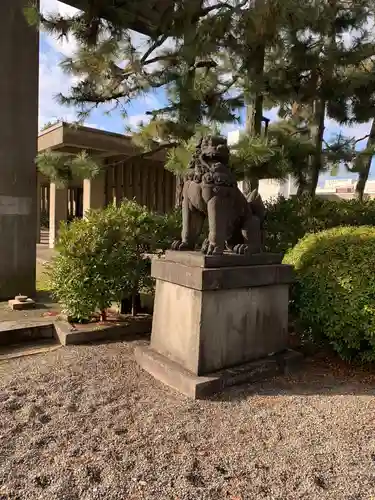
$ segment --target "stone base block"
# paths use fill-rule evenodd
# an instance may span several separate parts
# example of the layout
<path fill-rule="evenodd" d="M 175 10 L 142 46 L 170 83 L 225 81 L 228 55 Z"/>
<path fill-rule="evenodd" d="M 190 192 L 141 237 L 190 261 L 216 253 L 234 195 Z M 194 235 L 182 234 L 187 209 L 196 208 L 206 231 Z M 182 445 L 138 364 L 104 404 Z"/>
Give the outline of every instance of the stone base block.
<path fill-rule="evenodd" d="M 202 376 L 197 376 L 185 369 L 180 365 L 154 350 L 148 346 L 138 346 L 135 351 L 135 357 L 139 365 L 156 379 L 174 389 L 193 399 L 204 399 L 221 391 L 226 388 L 243 383 L 255 382 L 269 378 L 279 374 L 284 374 L 289 372 L 298 366 L 303 357 L 302 354 L 291 350 L 287 350 L 278 354 L 270 356 L 244 364 L 222 370 Z"/>
<path fill-rule="evenodd" d="M 262 265 L 245 265 L 253 256 L 206 256 L 191 252 L 168 252 L 165 259 L 155 259 L 152 263 L 152 276 L 157 279 L 151 341 L 151 349 L 167 357 L 195 375 L 202 376 L 222 369 L 240 365 L 285 350 L 288 345 L 288 316 L 289 284 L 293 279 L 292 269 L 288 266 L 280 264 Z M 232 267 L 201 267 L 207 264 L 211 265 L 210 257 L 215 258 L 215 266 L 243 257 L 243 264 Z"/>
<path fill-rule="evenodd" d="M 150 346 L 137 349 L 136 357 L 139 364 L 157 379 L 191 397 L 200 398 L 220 391 L 232 385 L 245 382 L 251 382 L 281 373 L 300 356 L 288 350 L 288 317 L 289 285 L 293 280 L 293 269 L 289 266 L 281 264 L 281 256 L 272 254 L 206 256 L 198 252 L 175 252 L 169 251 L 164 258 L 152 259 L 152 275 L 156 280 L 155 302 Z"/>
<path fill-rule="evenodd" d="M 35 307 L 35 301 L 29 298 L 25 301 L 20 301 L 15 299 L 7 301 L 9 306 L 12 310 L 26 310 L 31 309 Z"/>

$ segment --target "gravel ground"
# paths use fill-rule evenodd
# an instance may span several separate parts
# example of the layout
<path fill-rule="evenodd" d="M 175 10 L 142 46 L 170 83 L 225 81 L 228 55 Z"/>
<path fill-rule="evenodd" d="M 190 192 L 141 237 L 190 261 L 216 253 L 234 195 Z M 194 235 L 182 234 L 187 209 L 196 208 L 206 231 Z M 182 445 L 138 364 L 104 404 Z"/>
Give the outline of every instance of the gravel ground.
<path fill-rule="evenodd" d="M 232 389 L 214 400 L 194 402 L 157 383 L 147 374 L 140 371 L 132 358 L 134 343 L 118 343 L 64 348 L 50 353 L 0 363 L 0 499 L 96 500 L 111 499 L 215 500 L 314 499 L 370 500 L 375 498 L 375 376 L 336 365 L 328 366 L 326 360 L 310 360 L 300 373 L 286 379 L 282 377 L 259 384 Z"/>

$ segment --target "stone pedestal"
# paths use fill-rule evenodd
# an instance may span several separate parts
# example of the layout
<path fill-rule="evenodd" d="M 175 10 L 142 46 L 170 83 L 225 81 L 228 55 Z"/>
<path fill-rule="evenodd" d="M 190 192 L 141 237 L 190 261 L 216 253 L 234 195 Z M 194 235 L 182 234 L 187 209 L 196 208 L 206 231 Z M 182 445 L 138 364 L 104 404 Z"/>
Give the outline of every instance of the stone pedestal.
<path fill-rule="evenodd" d="M 293 279 L 292 267 L 281 264 L 281 255 L 265 254 L 249 256 L 226 255 L 222 256 L 205 256 L 197 252 L 170 252 L 164 258 L 152 260 L 152 275 L 156 280 L 156 290 L 152 331 L 150 347 L 137 348 L 136 356 L 140 365 L 161 381 L 192 397 L 201 397 L 235 383 L 252 380 L 283 371 L 288 361 L 295 361 L 298 356 L 288 350 L 288 309 L 289 285 Z"/>

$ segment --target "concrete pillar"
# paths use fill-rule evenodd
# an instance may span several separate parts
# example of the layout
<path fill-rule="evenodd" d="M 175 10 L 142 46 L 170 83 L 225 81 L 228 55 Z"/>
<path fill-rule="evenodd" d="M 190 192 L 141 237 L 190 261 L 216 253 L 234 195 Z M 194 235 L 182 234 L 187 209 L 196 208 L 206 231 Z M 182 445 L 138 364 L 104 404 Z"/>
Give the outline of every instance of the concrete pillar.
<path fill-rule="evenodd" d="M 0 299 L 7 299 L 20 293 L 32 296 L 35 292 L 36 240 L 36 167 L 34 162 L 37 152 L 38 116 L 38 34 L 35 28 L 29 27 L 24 17 L 25 0 L 0 0 L 0 11 L 1 26 L 0 35 L 0 55 L 1 67 L 0 92 Z"/>
<path fill-rule="evenodd" d="M 62 221 L 66 221 L 68 216 L 68 189 L 66 188 L 58 189 L 55 183 L 50 183 L 50 197 L 49 220 L 49 248 L 54 248 L 58 235 L 59 226 Z"/>
<path fill-rule="evenodd" d="M 37 183 L 36 214 L 36 242 L 40 244 L 41 228 L 41 186 L 40 177 L 41 176 L 37 175 Z"/>
<path fill-rule="evenodd" d="M 85 179 L 83 182 L 83 210 L 84 218 L 86 212 L 91 209 L 97 209 L 104 208 L 105 204 L 105 173 L 101 172 L 99 175 L 92 179 Z"/>

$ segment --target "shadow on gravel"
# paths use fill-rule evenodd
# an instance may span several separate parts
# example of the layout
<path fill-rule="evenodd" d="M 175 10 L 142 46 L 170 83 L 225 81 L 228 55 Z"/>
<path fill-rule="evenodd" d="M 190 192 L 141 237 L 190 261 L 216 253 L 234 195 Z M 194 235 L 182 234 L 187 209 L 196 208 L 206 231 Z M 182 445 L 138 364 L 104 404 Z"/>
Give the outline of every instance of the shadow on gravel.
<path fill-rule="evenodd" d="M 333 396 L 338 395 L 375 396 L 375 366 L 359 366 L 351 365 L 339 359 L 333 354 L 319 354 L 313 357 L 306 358 L 302 362 L 300 368 L 292 374 L 279 376 L 256 383 L 234 386 L 209 399 L 214 402 L 233 401 L 245 399 L 253 395 L 275 396 L 316 395 Z"/>
<path fill-rule="evenodd" d="M 144 344 L 148 344 L 151 337 L 151 333 L 145 334 L 130 334 L 122 339 L 121 340 L 117 339 L 109 339 L 95 340 L 88 342 L 83 343 L 80 345 L 87 346 L 97 346 L 102 345 L 113 344 L 121 342 L 125 342 L 130 343 L 135 342 L 139 343 L 136 345 Z M 74 346 L 75 347 L 79 347 L 79 344 Z M 0 499 L 1 500 L 1 496 Z"/>

